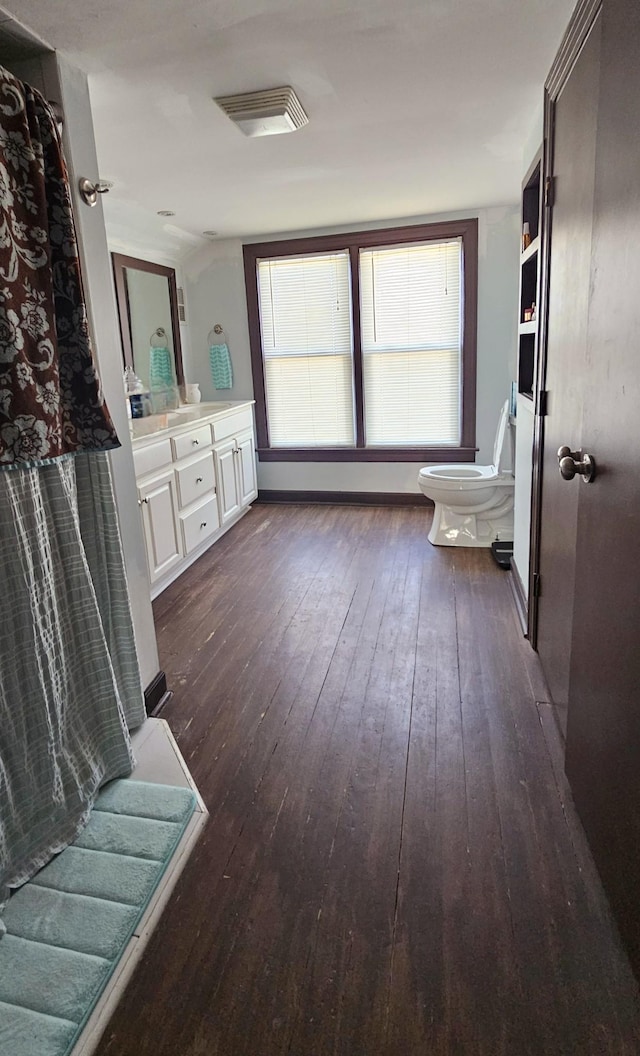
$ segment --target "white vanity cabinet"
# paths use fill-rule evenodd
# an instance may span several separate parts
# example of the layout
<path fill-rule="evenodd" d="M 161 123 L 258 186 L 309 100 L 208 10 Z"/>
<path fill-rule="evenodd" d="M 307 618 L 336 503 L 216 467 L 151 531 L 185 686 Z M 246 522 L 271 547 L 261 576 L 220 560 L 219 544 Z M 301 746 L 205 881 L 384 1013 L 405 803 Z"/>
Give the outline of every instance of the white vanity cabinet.
<path fill-rule="evenodd" d="M 255 441 L 253 432 L 237 437 L 236 460 L 240 505 L 244 507 L 258 495 L 255 451 Z"/>
<path fill-rule="evenodd" d="M 215 453 L 215 461 L 219 486 L 219 501 L 222 523 L 225 524 L 235 516 L 240 506 L 239 493 L 236 470 L 236 448 L 235 439 L 216 446 Z"/>
<path fill-rule="evenodd" d="M 212 426 L 215 440 L 214 452 L 218 490 L 220 514 L 223 525 L 234 519 L 238 512 L 249 504 L 257 496 L 257 483 L 255 461 L 255 445 L 252 424 L 251 408 L 246 408 L 225 419 L 221 419 Z"/>
<path fill-rule="evenodd" d="M 170 415 L 137 421 L 132 424 L 134 461 L 153 598 L 155 597 L 243 515 L 257 494 L 254 433 L 252 403 L 206 404 L 180 410 Z"/>
<path fill-rule="evenodd" d="M 247 433 L 215 446 L 214 453 L 217 470 L 218 490 L 222 522 L 226 523 L 234 517 L 238 510 L 250 503 L 257 496 L 257 487 L 253 433 Z"/>
<path fill-rule="evenodd" d="M 183 546 L 177 516 L 177 503 L 174 472 L 170 470 L 159 475 L 138 487 L 138 500 L 142 513 L 143 527 L 151 585 L 156 583 L 168 574 L 183 561 Z"/>

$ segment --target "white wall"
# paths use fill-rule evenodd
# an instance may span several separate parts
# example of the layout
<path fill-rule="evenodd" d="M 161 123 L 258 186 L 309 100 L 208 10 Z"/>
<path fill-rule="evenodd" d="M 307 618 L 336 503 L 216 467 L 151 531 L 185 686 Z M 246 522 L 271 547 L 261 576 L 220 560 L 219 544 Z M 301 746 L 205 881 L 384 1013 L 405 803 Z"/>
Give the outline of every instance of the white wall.
<path fill-rule="evenodd" d="M 86 75 L 59 56 L 49 53 L 39 58 L 13 66 L 17 75 L 28 80 L 49 98 L 61 103 L 64 111 L 64 144 L 74 202 L 74 212 L 80 246 L 88 311 L 103 391 L 122 445 L 110 458 L 131 601 L 134 630 L 143 685 L 147 686 L 158 673 L 159 665 L 144 544 L 137 501 L 131 444 L 123 392 L 120 341 L 101 204 L 91 209 L 84 204 L 77 193 L 77 180 L 81 176 L 97 179 L 98 173 L 91 112 Z"/>
<path fill-rule="evenodd" d="M 212 243 L 184 261 L 183 270 L 186 285 L 187 317 L 191 342 L 189 362 L 184 364 L 188 380 L 200 383 L 203 400 L 254 398 L 250 357 L 242 247 L 241 240 L 226 240 Z M 214 387 L 209 366 L 209 333 L 217 322 L 223 327 L 232 357 L 234 382 L 232 390 L 217 391 Z"/>
<path fill-rule="evenodd" d="M 132 451 L 123 390 L 121 348 L 111 270 L 101 206 L 90 209 L 81 200 L 75 189 L 78 177 L 99 178 L 90 102 L 86 75 L 59 56 L 58 61 L 67 136 L 67 159 L 70 166 L 75 196 L 74 207 L 81 242 L 85 275 L 85 287 L 102 385 L 122 446 L 111 458 L 114 482 L 132 610 L 135 634 L 143 685 L 147 686 L 158 673 L 159 665 L 145 550 L 137 498 Z"/>
<path fill-rule="evenodd" d="M 541 88 L 539 96 L 539 102 L 536 111 L 531 120 L 528 136 L 524 145 L 522 159 L 522 171 L 523 177 L 528 171 L 533 160 L 541 146 L 543 140 L 544 128 L 544 96 Z"/>
<path fill-rule="evenodd" d="M 347 230 L 370 230 L 410 223 L 426 223 L 477 215 L 479 226 L 477 411 L 478 463 L 490 462 L 499 408 L 508 395 L 515 357 L 515 341 L 518 313 L 519 209 L 516 205 L 502 208 L 471 210 L 452 214 L 396 219 L 375 224 L 290 233 L 278 237 L 286 238 L 324 234 Z M 188 372 L 189 380 L 200 382 L 204 399 L 253 397 L 242 249 L 241 240 L 218 241 L 193 253 L 183 262 L 191 340 Z M 417 492 L 417 469 L 422 463 L 380 463 L 264 462 L 259 464 L 259 488 L 267 490 L 328 490 L 398 492 Z M 234 369 L 234 389 L 218 394 L 212 383 L 208 363 L 207 335 L 217 321 L 225 328 Z M 259 236 L 244 241 L 262 241 Z"/>

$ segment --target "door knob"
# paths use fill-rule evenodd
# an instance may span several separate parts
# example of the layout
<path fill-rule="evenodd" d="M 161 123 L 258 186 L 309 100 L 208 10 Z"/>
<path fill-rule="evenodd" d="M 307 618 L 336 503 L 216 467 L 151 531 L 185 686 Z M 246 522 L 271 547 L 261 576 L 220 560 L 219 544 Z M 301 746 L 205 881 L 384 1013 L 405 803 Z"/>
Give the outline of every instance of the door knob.
<path fill-rule="evenodd" d="M 576 452 L 572 451 L 568 446 L 564 445 L 558 449 L 557 455 L 559 463 L 563 457 L 568 457 L 575 460 L 579 460 L 581 456 L 580 452 Z"/>
<path fill-rule="evenodd" d="M 584 482 L 589 483 L 593 481 L 595 477 L 596 469 L 595 460 L 591 455 L 580 452 L 572 452 L 568 446 L 561 446 L 558 451 L 558 455 L 559 471 L 564 480 L 572 480 L 577 474 L 582 476 Z"/>

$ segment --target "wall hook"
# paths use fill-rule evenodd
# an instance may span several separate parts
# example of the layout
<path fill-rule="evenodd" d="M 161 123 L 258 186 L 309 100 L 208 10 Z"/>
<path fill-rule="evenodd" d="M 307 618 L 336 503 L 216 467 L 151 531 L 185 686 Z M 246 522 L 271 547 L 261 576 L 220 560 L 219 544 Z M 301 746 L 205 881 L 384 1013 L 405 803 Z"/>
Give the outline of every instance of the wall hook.
<path fill-rule="evenodd" d="M 149 343 L 151 347 L 165 347 L 167 344 L 167 335 L 165 329 L 162 327 L 157 327 L 150 336 Z M 154 346 L 154 339 L 158 339 L 158 343 Z"/>
<path fill-rule="evenodd" d="M 218 338 L 222 337 L 226 342 L 226 335 L 224 330 L 221 324 L 216 323 L 212 329 L 207 336 L 207 342 L 210 346 L 214 341 L 214 334 Z"/>
<path fill-rule="evenodd" d="M 110 182 L 101 180 L 93 181 L 85 177 L 79 179 L 78 187 L 81 195 L 84 201 L 88 206 L 92 207 L 96 205 L 98 194 L 107 193 L 113 185 Z"/>

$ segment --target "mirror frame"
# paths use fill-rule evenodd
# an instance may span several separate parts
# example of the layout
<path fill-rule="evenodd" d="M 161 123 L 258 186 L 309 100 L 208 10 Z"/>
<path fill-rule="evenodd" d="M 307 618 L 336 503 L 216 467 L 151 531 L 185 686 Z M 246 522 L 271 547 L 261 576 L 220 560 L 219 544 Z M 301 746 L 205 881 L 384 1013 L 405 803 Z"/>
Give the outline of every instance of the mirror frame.
<path fill-rule="evenodd" d="M 184 385 L 184 372 L 181 346 L 176 277 L 174 269 L 137 258 L 117 253 L 111 253 L 121 339 L 122 350 L 125 366 L 134 366 L 131 331 L 130 308 L 124 269 L 129 268 L 160 275 L 168 278 L 170 311 L 173 334 L 173 345 L 176 379 L 177 384 L 181 389 Z"/>

